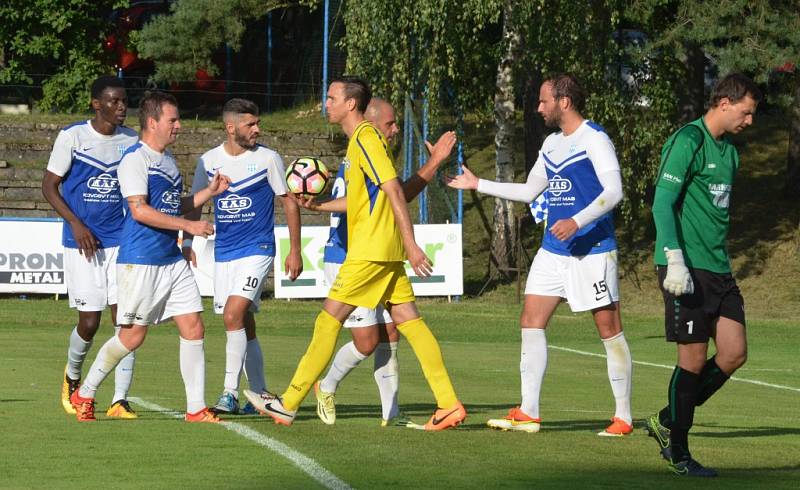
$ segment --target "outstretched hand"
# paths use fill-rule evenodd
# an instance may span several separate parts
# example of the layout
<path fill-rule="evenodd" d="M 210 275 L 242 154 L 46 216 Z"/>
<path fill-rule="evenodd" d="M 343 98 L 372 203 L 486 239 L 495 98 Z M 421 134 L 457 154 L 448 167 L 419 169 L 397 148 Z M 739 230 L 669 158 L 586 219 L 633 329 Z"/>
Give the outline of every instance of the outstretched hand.
<path fill-rule="evenodd" d="M 435 145 L 433 145 L 429 142 L 425 140 L 425 144 L 430 154 L 430 159 L 435 159 L 439 161 L 442 161 L 448 158 L 457 140 L 456 133 L 453 131 L 447 131 L 440 136 Z"/>
<path fill-rule="evenodd" d="M 462 165 L 462 169 L 463 173 L 461 175 L 451 176 L 445 175 L 444 178 L 445 182 L 449 187 L 457 189 L 472 190 L 477 189 L 479 179 L 467 167 Z"/>

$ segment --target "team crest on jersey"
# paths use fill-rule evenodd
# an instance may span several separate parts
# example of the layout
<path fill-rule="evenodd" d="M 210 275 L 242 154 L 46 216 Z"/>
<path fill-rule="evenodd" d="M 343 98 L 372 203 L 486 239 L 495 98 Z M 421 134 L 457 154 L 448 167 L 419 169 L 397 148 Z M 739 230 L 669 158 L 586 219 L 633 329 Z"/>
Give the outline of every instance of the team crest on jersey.
<path fill-rule="evenodd" d="M 257 169 L 257 165 L 254 163 L 251 163 L 247 164 L 247 171 L 251 174 L 255 173 Z"/>
<path fill-rule="evenodd" d="M 569 154 L 572 154 L 576 152 L 577 148 L 575 144 L 572 144 L 569 148 Z"/>
<path fill-rule="evenodd" d="M 88 180 L 87 185 L 90 189 L 102 194 L 108 194 L 117 190 L 119 186 L 118 180 L 110 174 L 104 173 L 100 175 L 92 178 Z"/>
<path fill-rule="evenodd" d="M 161 199 L 164 204 L 168 205 L 176 210 L 180 206 L 181 200 L 181 196 L 180 192 L 173 190 L 167 190 L 162 194 Z"/>
<path fill-rule="evenodd" d="M 218 200 L 217 207 L 220 211 L 224 211 L 233 215 L 239 214 L 240 212 L 250 208 L 252 204 L 252 200 L 248 197 L 244 196 L 239 196 L 235 194 L 232 194 Z"/>
<path fill-rule="evenodd" d="M 124 154 L 126 149 L 124 145 L 120 144 L 117 146 L 117 150 L 120 157 Z"/>
<path fill-rule="evenodd" d="M 556 174 L 552 179 L 549 180 L 549 188 L 548 190 L 550 194 L 556 197 L 560 196 L 563 193 L 568 192 L 572 189 L 572 185 L 570 180 L 562 177 Z"/>

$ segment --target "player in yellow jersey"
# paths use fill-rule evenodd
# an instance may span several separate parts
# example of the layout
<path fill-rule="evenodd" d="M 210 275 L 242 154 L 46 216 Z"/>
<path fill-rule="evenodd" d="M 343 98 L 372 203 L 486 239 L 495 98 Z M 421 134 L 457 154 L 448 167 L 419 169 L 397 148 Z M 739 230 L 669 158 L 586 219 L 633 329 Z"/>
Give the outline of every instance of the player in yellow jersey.
<path fill-rule="evenodd" d="M 282 395 L 260 394 L 245 390 L 244 395 L 261 413 L 271 416 L 278 424 L 291 425 L 300 404 L 331 359 L 339 332 L 344 321 L 357 306 L 373 308 L 380 304 L 386 306 L 399 330 L 407 339 L 420 363 L 438 406 L 424 428 L 433 431 L 454 427 L 465 420 L 466 412 L 456 395 L 445 367 L 438 343 L 419 314 L 412 289 L 404 267 L 406 256 L 417 276 L 428 277 L 431 272 L 431 262 L 416 243 L 402 187 L 395 171 L 384 135 L 363 117 L 371 96 L 371 90 L 365 81 L 355 77 L 343 77 L 333 81 L 328 90 L 326 108 L 330 122 L 340 125 L 349 138 L 345 161 L 345 179 L 348 192 L 347 203 L 348 253 L 316 321 L 312 340 L 287 389 Z"/>

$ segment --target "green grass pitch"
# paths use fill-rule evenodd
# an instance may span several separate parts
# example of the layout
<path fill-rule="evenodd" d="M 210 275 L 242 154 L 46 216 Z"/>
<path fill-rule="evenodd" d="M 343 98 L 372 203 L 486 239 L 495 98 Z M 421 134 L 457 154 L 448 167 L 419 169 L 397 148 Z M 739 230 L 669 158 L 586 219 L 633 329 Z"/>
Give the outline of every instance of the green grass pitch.
<path fill-rule="evenodd" d="M 103 416 L 114 390 L 110 377 L 98 392 L 98 423 L 80 424 L 60 408 L 59 393 L 69 333 L 77 316 L 62 299 L 0 299 L 0 488 L 316 488 L 327 484 L 364 488 L 669 488 L 688 483 L 669 474 L 652 440 L 645 435 L 640 420 L 664 405 L 670 369 L 675 357 L 674 346 L 664 343 L 660 318 L 622 312 L 626 334 L 635 363 L 634 367 L 633 402 L 636 432 L 624 439 L 596 437 L 613 413 L 613 402 L 606 374 L 603 349 L 588 315 L 574 315 L 562 306 L 548 330 L 549 364 L 542 395 L 542 432 L 535 434 L 494 432 L 485 426 L 486 419 L 501 416 L 519 401 L 519 304 L 469 299 L 457 304 L 423 300 L 420 308 L 440 343 L 454 384 L 470 415 L 462 427 L 441 433 L 379 427 L 380 403 L 372 377 L 372 359 L 366 361 L 341 384 L 337 397 L 337 425 L 325 426 L 315 416 L 313 394 L 307 398 L 293 427 L 282 427 L 261 416 L 226 417 L 238 425 L 187 424 L 153 408 L 159 406 L 182 414 L 185 401 L 178 365 L 178 336 L 172 324 L 153 328 L 138 353 L 132 394 L 148 405 L 134 405 L 141 417 L 134 421 L 109 420 Z M 693 455 L 704 464 L 719 469 L 721 476 L 713 481 L 690 482 L 708 488 L 796 488 L 800 477 L 800 382 L 797 355 L 800 336 L 793 321 L 749 319 L 749 361 L 735 376 L 768 385 L 731 381 L 697 413 L 691 437 Z M 319 302 L 265 300 L 257 317 L 270 390 L 282 392 L 308 342 Z M 400 341 L 401 408 L 421 424 L 433 410 L 433 400 L 411 349 Z M 224 334 L 221 321 L 206 310 L 206 402 L 212 405 L 221 391 L 224 367 Z M 85 374 L 99 347 L 112 332 L 107 316 L 83 369 Z M 272 450 L 282 444 L 294 451 L 296 463 Z M 350 336 L 343 330 L 340 345 Z"/>

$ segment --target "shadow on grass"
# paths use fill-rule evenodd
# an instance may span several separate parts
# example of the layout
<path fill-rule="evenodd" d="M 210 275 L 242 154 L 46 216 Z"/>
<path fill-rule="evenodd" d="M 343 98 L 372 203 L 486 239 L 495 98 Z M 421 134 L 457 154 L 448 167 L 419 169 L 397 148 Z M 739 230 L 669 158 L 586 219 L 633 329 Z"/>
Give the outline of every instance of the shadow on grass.
<path fill-rule="evenodd" d="M 691 433 L 692 436 L 700 437 L 726 439 L 731 438 L 773 437 L 773 436 L 796 435 L 800 435 L 800 428 L 790 427 L 737 427 L 719 426 L 705 425 L 703 427 L 712 427 L 725 430 L 724 432 L 715 432 L 693 430 Z"/>

